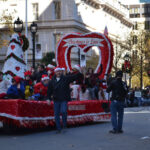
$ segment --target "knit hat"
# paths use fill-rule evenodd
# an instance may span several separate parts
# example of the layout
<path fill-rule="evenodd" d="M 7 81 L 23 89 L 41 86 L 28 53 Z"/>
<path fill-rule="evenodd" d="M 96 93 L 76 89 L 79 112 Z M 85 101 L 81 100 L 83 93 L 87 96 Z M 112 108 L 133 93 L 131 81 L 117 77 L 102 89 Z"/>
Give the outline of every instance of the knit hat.
<path fill-rule="evenodd" d="M 81 71 L 81 69 L 80 65 L 75 65 L 74 64 L 73 69 L 75 69 L 79 71 Z"/>
<path fill-rule="evenodd" d="M 41 80 L 43 81 L 49 79 L 48 75 L 44 74 L 44 76 L 43 74 Z"/>
<path fill-rule="evenodd" d="M 62 68 L 58 67 L 55 67 L 54 72 L 61 71 L 62 71 Z"/>

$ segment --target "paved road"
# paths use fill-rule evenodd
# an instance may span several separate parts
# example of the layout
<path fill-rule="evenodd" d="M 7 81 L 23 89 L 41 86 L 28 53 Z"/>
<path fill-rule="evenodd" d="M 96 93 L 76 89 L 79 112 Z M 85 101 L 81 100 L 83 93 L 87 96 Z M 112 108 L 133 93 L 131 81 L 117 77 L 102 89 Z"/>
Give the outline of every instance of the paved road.
<path fill-rule="evenodd" d="M 5 134 L 1 131 L 0 136 L 0 150 L 150 150 L 150 107 L 144 107 L 138 108 L 126 109 L 124 121 L 124 134 L 117 134 L 113 135 L 108 133 L 109 129 L 111 129 L 111 123 L 102 123 L 96 124 L 77 127 L 67 129 L 67 131 L 61 134 L 56 134 L 55 131 L 45 131 L 28 133 L 14 134 L 9 135 Z"/>

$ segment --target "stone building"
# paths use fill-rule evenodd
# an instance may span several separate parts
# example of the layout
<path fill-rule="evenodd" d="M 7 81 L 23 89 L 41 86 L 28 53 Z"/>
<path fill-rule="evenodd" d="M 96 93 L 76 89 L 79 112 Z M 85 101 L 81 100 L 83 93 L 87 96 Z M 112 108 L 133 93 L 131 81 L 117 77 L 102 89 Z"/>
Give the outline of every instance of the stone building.
<path fill-rule="evenodd" d="M 8 12 L 15 12 L 13 16 L 15 21 L 18 17 L 25 22 L 26 15 L 25 10 L 27 9 L 27 18 L 28 30 L 27 34 L 30 42 L 30 45 L 27 56 L 28 60 L 28 66 L 32 60 L 32 41 L 31 34 L 29 30 L 30 25 L 34 20 L 38 25 L 38 31 L 36 35 L 36 61 L 40 60 L 46 53 L 51 51 L 55 51 L 57 43 L 62 36 L 68 33 L 77 32 L 82 33 L 95 32 L 99 32 L 103 33 L 105 28 L 107 28 L 109 36 L 113 43 L 115 51 L 115 58 L 117 53 L 122 50 L 123 47 L 126 48 L 125 44 L 123 43 L 130 32 L 133 24 L 129 17 L 129 9 L 118 0 L 27 0 L 29 1 L 23 0 L 8 0 L 4 1 L 0 1 L 0 12 L 2 13 L 3 10 L 8 9 Z M 2 66 L 5 56 L 8 47 L 3 47 L 0 51 L 0 66 Z M 74 52 L 78 50 L 73 50 L 71 57 L 75 64 L 77 63 L 78 57 L 78 53 Z M 1 31 L 5 29 L 7 30 L 7 27 L 4 27 L 1 23 L 0 28 Z M 9 36 L 5 36 L 9 41 Z M 92 54 L 87 54 L 87 58 Z M 84 55 L 81 51 L 81 55 Z M 26 1 L 27 2 L 27 8 L 26 6 Z M 25 33 L 25 29 L 23 32 Z"/>

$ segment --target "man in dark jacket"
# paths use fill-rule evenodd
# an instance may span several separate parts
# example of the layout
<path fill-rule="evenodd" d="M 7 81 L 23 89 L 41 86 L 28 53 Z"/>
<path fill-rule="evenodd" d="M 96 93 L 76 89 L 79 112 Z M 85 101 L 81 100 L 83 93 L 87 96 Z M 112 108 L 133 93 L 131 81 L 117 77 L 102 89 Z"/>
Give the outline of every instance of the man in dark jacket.
<path fill-rule="evenodd" d="M 64 76 L 62 73 L 62 72 L 61 68 L 56 67 L 54 71 L 55 73 L 55 74 L 52 79 L 49 83 L 48 88 L 48 97 L 51 101 L 52 98 L 50 97 L 53 96 L 54 104 L 54 109 L 55 119 L 57 131 L 59 134 L 61 131 L 60 116 L 60 112 L 62 114 L 63 128 L 66 128 L 67 124 L 67 104 L 71 99 L 70 93 L 71 93 L 70 89 L 69 84 L 82 76 L 83 75 L 79 72 L 73 75 L 68 75 Z"/>
<path fill-rule="evenodd" d="M 106 91 L 108 92 L 112 91 L 111 104 L 111 120 L 113 128 L 113 130 L 110 130 L 110 133 L 123 133 L 122 126 L 123 122 L 124 108 L 124 103 L 128 90 L 126 83 L 122 81 L 122 77 L 123 75 L 122 71 L 118 71 L 116 74 L 116 79 L 113 80 L 108 87 Z"/>

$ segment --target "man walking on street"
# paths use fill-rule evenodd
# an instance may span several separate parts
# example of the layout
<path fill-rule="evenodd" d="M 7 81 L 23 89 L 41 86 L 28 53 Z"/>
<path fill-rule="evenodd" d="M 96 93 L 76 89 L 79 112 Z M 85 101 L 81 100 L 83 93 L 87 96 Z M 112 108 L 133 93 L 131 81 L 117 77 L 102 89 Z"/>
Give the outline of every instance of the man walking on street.
<path fill-rule="evenodd" d="M 69 85 L 71 85 L 69 84 L 82 76 L 83 75 L 79 72 L 75 73 L 77 74 L 69 75 L 63 75 L 62 73 L 62 69 L 58 67 L 56 67 L 54 71 L 55 73 L 54 77 L 52 79 L 49 83 L 48 90 L 48 97 L 51 101 L 52 98 L 50 97 L 53 96 L 54 106 L 54 112 L 56 125 L 57 131 L 57 133 L 60 133 L 61 131 L 60 114 L 61 112 L 62 116 L 63 128 L 66 128 L 67 126 L 67 104 L 71 99 L 71 95 L 70 97 L 71 90 Z"/>
<path fill-rule="evenodd" d="M 111 120 L 113 129 L 108 132 L 112 133 L 123 133 L 122 126 L 123 122 L 124 108 L 124 104 L 125 100 L 128 90 L 126 83 L 122 81 L 123 74 L 122 71 L 118 71 L 116 74 L 116 79 L 115 79 L 109 84 L 107 90 L 105 90 L 109 93 L 111 91 L 112 91 L 111 104 Z"/>

